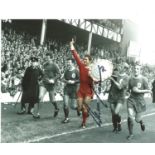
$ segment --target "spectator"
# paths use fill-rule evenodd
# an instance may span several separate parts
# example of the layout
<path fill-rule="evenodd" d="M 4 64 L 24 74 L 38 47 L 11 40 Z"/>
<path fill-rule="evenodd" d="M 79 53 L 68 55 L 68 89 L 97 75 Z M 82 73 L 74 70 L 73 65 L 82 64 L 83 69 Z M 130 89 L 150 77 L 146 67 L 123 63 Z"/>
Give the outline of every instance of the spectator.
<path fill-rule="evenodd" d="M 29 103 L 28 111 L 28 115 L 29 114 L 33 113 L 32 109 L 34 108 L 34 104 L 38 104 L 39 102 L 39 85 L 38 81 L 42 78 L 43 75 L 42 72 L 38 66 L 38 59 L 34 57 L 32 57 L 31 60 L 31 66 L 26 69 L 22 82 L 22 88 L 23 90 L 21 102 L 21 111 L 17 113 L 19 114 L 23 114 L 27 111 L 26 110 L 25 104 L 28 103 Z"/>

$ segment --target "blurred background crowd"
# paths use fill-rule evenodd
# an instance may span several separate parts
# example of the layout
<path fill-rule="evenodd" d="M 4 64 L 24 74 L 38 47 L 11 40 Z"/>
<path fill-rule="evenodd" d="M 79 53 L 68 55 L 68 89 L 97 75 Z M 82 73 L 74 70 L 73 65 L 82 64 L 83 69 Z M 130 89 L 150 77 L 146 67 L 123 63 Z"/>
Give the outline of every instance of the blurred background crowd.
<path fill-rule="evenodd" d="M 26 32 L 18 32 L 10 27 L 9 26 L 5 26 L 2 30 L 2 36 L 1 41 L 2 39 L 1 58 L 1 92 L 3 93 L 10 92 L 10 95 L 15 95 L 17 91 L 21 91 L 21 87 L 20 86 L 22 78 L 26 69 L 30 64 L 30 57 L 34 56 L 39 58 L 39 64 L 42 69 L 43 64 L 45 61 L 45 57 L 46 53 L 50 53 L 52 55 L 52 59 L 54 63 L 58 64 L 58 66 L 59 66 L 62 76 L 66 67 L 66 61 L 68 57 L 71 57 L 71 55 L 69 47 L 69 42 L 70 40 L 63 41 L 53 38 L 47 38 L 44 44 L 43 45 L 39 45 L 39 41 L 40 37 L 39 35 L 32 35 Z M 126 61 L 129 65 L 129 75 L 131 74 L 133 65 L 138 62 L 133 62 L 128 59 L 127 57 L 123 56 L 122 57 L 118 48 L 118 50 L 114 50 L 108 49 L 103 46 L 93 46 L 91 49 L 91 57 L 92 55 L 94 62 L 98 59 L 107 59 L 113 62 L 113 65 L 116 66 L 121 63 Z M 143 72 L 142 74 L 146 76 L 149 79 L 150 87 L 155 75 L 155 71 L 147 65 L 143 65 Z M 87 52 L 87 45 L 83 44 L 78 44 L 78 42 L 77 41 L 76 48 L 80 56 L 83 57 Z M 59 82 L 57 91 L 61 93 L 63 88 L 61 82 Z"/>

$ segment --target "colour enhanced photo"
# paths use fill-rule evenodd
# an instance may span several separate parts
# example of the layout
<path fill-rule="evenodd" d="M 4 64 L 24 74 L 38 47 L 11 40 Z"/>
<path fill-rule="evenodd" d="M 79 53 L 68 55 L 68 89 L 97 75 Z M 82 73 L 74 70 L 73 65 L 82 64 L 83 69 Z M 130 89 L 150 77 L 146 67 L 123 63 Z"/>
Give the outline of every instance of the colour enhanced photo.
<path fill-rule="evenodd" d="M 131 19 L 6 19 L 1 21 L 1 92 L 0 96 L 1 100 L 1 143 L 155 143 L 155 50 L 151 28 L 147 29 L 144 25 Z"/>

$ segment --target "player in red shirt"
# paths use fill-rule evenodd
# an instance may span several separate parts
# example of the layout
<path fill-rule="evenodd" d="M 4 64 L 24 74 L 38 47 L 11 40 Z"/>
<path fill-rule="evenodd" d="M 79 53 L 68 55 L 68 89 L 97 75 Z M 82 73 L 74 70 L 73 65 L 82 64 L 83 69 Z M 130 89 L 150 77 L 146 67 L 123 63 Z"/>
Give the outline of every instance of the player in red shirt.
<path fill-rule="evenodd" d="M 82 109 L 82 118 L 83 118 L 81 126 L 83 128 L 87 127 L 86 126 L 86 120 L 88 116 L 88 111 L 87 106 L 91 101 L 93 97 L 93 79 L 92 79 L 89 74 L 90 70 L 91 59 L 92 60 L 90 55 L 85 55 L 84 59 L 82 61 L 80 58 L 76 50 L 75 49 L 74 45 L 74 41 L 73 39 L 70 43 L 70 45 L 71 51 L 76 61 L 79 68 L 80 80 L 80 86 L 78 91 L 77 92 L 78 111 L 80 112 Z"/>

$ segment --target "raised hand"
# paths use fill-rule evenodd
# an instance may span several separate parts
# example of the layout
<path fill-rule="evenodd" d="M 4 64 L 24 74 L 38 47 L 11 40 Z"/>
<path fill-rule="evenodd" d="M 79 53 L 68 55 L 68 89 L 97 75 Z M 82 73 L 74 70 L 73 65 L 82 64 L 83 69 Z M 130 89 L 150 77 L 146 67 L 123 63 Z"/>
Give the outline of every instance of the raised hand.
<path fill-rule="evenodd" d="M 73 38 L 72 39 L 71 43 L 70 41 L 70 46 L 71 50 L 74 50 L 75 49 L 74 44 L 75 42 Z"/>

